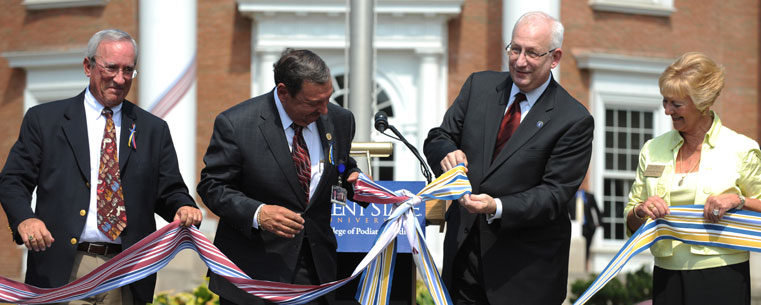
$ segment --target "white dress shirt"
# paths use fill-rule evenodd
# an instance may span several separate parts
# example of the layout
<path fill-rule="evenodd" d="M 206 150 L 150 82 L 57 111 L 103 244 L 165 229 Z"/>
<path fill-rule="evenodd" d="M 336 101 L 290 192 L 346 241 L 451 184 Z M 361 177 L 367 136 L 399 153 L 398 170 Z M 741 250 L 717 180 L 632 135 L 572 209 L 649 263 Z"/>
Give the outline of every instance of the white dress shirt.
<path fill-rule="evenodd" d="M 86 219 L 85 227 L 80 237 L 80 242 L 104 242 L 121 244 L 121 237 L 117 237 L 114 241 L 111 240 L 97 228 L 97 189 L 99 173 L 101 151 L 100 147 L 104 136 L 104 131 L 107 119 L 101 113 L 105 107 L 97 101 L 90 91 L 88 86 L 86 91 L 84 101 L 85 115 L 87 124 L 90 162 L 90 201 Z M 112 118 L 115 124 L 117 155 L 118 157 L 122 112 L 122 103 L 117 106 L 110 109 L 114 112 Z"/>
<path fill-rule="evenodd" d="M 309 191 L 310 199 L 313 195 L 319 183 L 324 169 L 322 146 L 318 129 L 316 122 L 312 122 L 302 130 L 302 135 L 309 151 L 311 172 Z M 291 152 L 293 148 L 293 139 L 295 132 L 291 126 L 293 121 L 285 111 L 277 93 L 277 90 L 273 90 L 274 97 L 279 116 L 283 127 L 284 135 L 287 140 Z M 262 205 L 258 207 L 255 213 L 253 221 L 253 227 L 259 229 L 258 218 Z"/>

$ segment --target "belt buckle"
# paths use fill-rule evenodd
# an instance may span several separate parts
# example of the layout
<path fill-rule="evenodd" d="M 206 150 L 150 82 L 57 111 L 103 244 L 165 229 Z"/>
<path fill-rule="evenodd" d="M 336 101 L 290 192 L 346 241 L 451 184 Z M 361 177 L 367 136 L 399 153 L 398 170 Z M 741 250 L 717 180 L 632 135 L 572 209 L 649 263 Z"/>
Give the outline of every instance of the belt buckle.
<path fill-rule="evenodd" d="M 91 249 L 93 244 L 93 243 L 88 243 L 87 253 L 93 254 L 92 253 Z"/>

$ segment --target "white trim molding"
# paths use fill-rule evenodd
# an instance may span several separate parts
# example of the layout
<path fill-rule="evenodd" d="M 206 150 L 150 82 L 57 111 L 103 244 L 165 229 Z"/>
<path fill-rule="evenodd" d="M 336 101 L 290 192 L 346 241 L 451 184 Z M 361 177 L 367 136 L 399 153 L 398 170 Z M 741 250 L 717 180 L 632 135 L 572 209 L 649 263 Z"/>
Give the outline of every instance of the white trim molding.
<path fill-rule="evenodd" d="M 655 58 L 603 53 L 585 52 L 574 52 L 574 57 L 577 61 L 577 65 L 579 69 L 586 69 L 600 71 L 625 72 L 634 73 L 655 74 L 660 75 L 668 65 L 672 63 L 674 59 Z"/>
<path fill-rule="evenodd" d="M 99 6 L 105 6 L 108 0 L 24 0 L 21 5 L 25 5 L 28 10 L 40 10 L 44 9 L 65 8 L 76 7 Z"/>
<path fill-rule="evenodd" d="M 589 4 L 594 10 L 612 12 L 632 14 L 647 15 L 664 17 L 668 17 L 676 11 L 673 4 L 673 0 L 590 0 Z"/>
<path fill-rule="evenodd" d="M 26 85 L 24 91 L 24 111 L 31 107 L 41 103 L 73 96 L 79 93 L 88 85 L 89 81 L 83 71 L 83 64 L 85 48 L 77 49 L 46 51 L 15 51 L 2 53 L 1 56 L 7 59 L 10 67 L 24 69 L 26 73 Z"/>

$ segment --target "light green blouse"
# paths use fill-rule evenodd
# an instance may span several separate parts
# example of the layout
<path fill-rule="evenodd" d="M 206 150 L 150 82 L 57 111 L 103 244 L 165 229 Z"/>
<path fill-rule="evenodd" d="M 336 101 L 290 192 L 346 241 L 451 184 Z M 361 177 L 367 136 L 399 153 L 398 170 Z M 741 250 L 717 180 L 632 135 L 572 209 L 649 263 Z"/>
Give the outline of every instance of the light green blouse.
<path fill-rule="evenodd" d="M 679 150 L 684 142 L 678 131 L 673 130 L 646 142 L 641 149 L 636 177 L 629 194 L 629 200 L 624 211 L 624 220 L 637 203 L 646 201 L 651 195 L 657 195 L 670 205 L 686 205 L 690 204 L 703 205 L 709 196 L 724 194 L 741 194 L 749 198 L 761 199 L 761 154 L 758 143 L 723 126 L 718 116 L 712 111 L 714 120 L 704 139 L 701 150 L 701 159 L 698 172 L 688 175 L 687 183 L 680 188 L 677 182 L 685 174 L 675 174 L 675 162 Z M 724 248 L 682 244 L 678 241 L 668 240 L 660 240 L 651 247 L 651 252 L 655 257 L 655 265 L 665 269 L 678 270 L 693 270 L 723 266 L 748 261 L 749 252 Z M 663 171 L 657 174 L 652 173 L 645 177 L 645 171 L 650 166 L 663 166 Z M 628 235 L 632 234 L 626 225 Z"/>

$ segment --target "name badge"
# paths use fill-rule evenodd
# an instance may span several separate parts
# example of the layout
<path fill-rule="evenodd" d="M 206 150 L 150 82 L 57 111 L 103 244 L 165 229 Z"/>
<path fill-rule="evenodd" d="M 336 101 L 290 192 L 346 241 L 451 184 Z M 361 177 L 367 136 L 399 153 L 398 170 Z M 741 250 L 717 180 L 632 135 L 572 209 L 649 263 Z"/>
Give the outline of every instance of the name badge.
<path fill-rule="evenodd" d="M 329 149 L 328 158 L 331 165 L 335 165 L 337 166 L 338 174 L 337 184 L 332 186 L 331 191 L 331 203 L 346 206 L 347 196 L 347 190 L 342 187 L 342 181 L 341 177 L 345 170 L 345 166 L 344 162 L 340 161 L 336 164 L 336 160 L 334 154 L 334 143 L 335 142 L 331 141 L 332 136 L 329 132 L 326 136 L 329 141 Z"/>
<path fill-rule="evenodd" d="M 665 165 L 648 164 L 644 172 L 644 176 L 647 177 L 661 177 L 663 172 L 665 168 Z"/>

